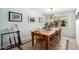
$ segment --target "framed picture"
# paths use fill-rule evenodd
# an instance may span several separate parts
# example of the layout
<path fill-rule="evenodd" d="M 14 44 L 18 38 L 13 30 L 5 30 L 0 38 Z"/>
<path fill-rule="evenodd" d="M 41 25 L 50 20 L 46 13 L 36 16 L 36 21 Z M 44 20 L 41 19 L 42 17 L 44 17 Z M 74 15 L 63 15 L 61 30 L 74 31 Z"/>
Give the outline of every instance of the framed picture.
<path fill-rule="evenodd" d="M 42 23 L 43 21 L 43 17 L 39 17 L 39 23 Z"/>
<path fill-rule="evenodd" d="M 9 12 L 9 21 L 16 22 L 22 22 L 22 14 L 15 12 Z"/>
<path fill-rule="evenodd" d="M 61 26 L 62 26 L 66 27 L 67 25 L 67 20 L 61 20 Z"/>
<path fill-rule="evenodd" d="M 28 22 L 35 22 L 35 17 L 32 17 L 28 16 Z"/>
<path fill-rule="evenodd" d="M 60 26 L 66 27 L 68 24 L 68 17 L 66 16 L 62 16 L 60 19 Z"/>

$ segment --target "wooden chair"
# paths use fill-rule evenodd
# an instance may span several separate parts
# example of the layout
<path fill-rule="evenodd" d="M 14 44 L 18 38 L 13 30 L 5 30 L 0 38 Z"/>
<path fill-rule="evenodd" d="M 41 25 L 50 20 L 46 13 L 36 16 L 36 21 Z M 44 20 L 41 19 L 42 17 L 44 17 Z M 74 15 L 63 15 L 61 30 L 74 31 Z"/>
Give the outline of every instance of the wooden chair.
<path fill-rule="evenodd" d="M 56 32 L 56 42 L 58 43 L 61 39 L 61 29 L 57 31 Z"/>
<path fill-rule="evenodd" d="M 50 42 L 49 44 L 54 47 L 56 43 L 56 31 L 51 35 L 50 39 L 49 43 Z"/>
<path fill-rule="evenodd" d="M 56 43 L 60 42 L 59 41 L 59 30 L 58 30 L 54 33 L 56 33 L 55 39 L 56 37 Z"/>
<path fill-rule="evenodd" d="M 59 31 L 59 42 L 61 39 L 61 28 Z"/>
<path fill-rule="evenodd" d="M 53 47 L 54 46 L 58 43 L 61 38 L 60 37 L 61 30 L 56 30 L 55 33 L 52 34 L 50 40 L 50 44 L 51 42 Z"/>
<path fill-rule="evenodd" d="M 39 45 L 40 48 L 42 49 L 42 48 L 46 43 L 46 41 L 38 30 L 35 30 L 34 40 L 35 39 L 36 40 L 35 44 L 35 48 Z"/>

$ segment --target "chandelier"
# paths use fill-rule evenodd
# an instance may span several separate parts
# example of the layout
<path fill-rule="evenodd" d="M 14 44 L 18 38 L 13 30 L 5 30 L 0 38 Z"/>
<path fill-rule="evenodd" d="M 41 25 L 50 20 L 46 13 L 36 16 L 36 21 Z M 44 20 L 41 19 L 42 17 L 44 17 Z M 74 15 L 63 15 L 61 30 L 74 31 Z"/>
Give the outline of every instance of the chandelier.
<path fill-rule="evenodd" d="M 54 13 L 52 9 L 54 8 L 50 8 L 49 15 L 49 16 L 51 19 L 54 18 Z"/>

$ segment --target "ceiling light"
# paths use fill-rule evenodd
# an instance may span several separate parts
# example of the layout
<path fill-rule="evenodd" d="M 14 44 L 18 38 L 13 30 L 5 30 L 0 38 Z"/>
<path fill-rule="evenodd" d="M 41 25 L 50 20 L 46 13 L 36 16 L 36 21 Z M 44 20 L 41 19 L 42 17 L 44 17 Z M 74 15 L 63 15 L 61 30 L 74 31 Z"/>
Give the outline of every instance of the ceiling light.
<path fill-rule="evenodd" d="M 52 9 L 54 8 L 50 8 L 49 15 L 49 16 L 51 19 L 54 18 L 54 13 Z"/>

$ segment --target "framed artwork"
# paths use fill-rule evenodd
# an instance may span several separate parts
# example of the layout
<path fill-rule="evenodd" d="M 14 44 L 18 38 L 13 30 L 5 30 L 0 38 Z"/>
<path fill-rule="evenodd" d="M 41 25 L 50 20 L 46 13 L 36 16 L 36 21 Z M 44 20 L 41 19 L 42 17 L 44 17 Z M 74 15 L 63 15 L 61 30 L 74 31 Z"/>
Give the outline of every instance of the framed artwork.
<path fill-rule="evenodd" d="M 16 22 L 22 22 L 22 14 L 15 12 L 9 12 L 9 21 Z"/>
<path fill-rule="evenodd" d="M 28 22 L 35 22 L 35 17 L 32 17 L 28 16 Z"/>
<path fill-rule="evenodd" d="M 62 26 L 66 27 L 67 25 L 67 20 L 61 20 L 61 26 Z"/>
<path fill-rule="evenodd" d="M 39 23 L 42 23 L 43 21 L 43 17 L 39 17 Z"/>
<path fill-rule="evenodd" d="M 59 20 L 60 20 L 60 26 L 67 27 L 68 23 L 68 17 L 66 16 L 61 16 Z"/>

